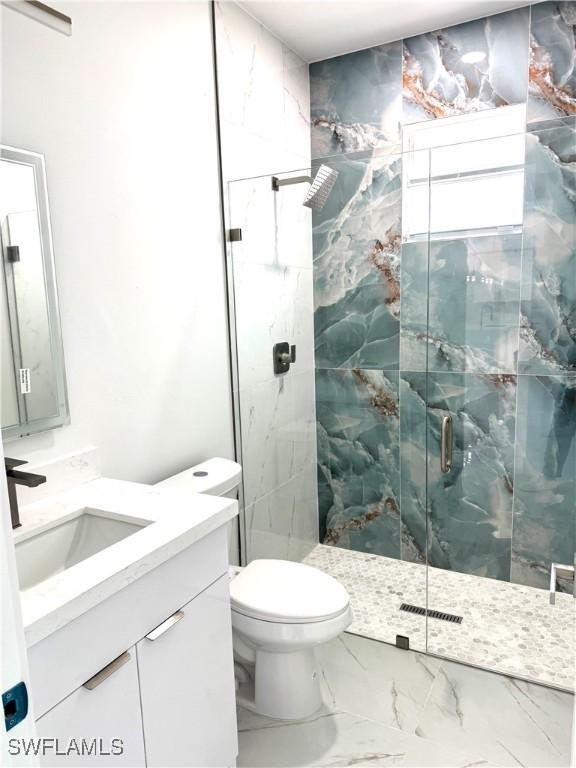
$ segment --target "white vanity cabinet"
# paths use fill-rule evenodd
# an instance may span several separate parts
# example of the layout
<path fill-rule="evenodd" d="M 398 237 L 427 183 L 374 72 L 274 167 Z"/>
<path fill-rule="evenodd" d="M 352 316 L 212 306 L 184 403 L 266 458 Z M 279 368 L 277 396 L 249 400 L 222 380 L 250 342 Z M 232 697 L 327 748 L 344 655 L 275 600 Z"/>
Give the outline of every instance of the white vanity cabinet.
<path fill-rule="evenodd" d="M 137 644 L 137 653 L 146 749 L 146 764 L 151 768 L 166 766 L 230 766 L 234 764 L 237 752 L 235 694 L 230 682 L 233 678 L 232 640 L 228 580 L 227 574 L 195 598 Z"/>
<path fill-rule="evenodd" d="M 135 648 L 133 647 L 105 668 L 97 675 L 75 691 L 37 720 L 37 735 L 41 738 L 58 740 L 53 748 L 48 747 L 41 762 L 42 766 L 68 766 L 109 765 L 141 767 L 145 765 L 144 741 L 140 708 L 138 674 Z"/>
<path fill-rule="evenodd" d="M 221 527 L 114 594 L 28 649 L 32 695 L 40 738 L 57 739 L 62 752 L 71 740 L 101 741 L 105 751 L 112 751 L 113 739 L 122 739 L 124 751 L 119 755 L 57 756 L 51 750 L 41 762 L 41 766 L 133 766 L 154 768 L 175 766 L 227 768 L 236 764 L 237 737 L 226 531 Z"/>

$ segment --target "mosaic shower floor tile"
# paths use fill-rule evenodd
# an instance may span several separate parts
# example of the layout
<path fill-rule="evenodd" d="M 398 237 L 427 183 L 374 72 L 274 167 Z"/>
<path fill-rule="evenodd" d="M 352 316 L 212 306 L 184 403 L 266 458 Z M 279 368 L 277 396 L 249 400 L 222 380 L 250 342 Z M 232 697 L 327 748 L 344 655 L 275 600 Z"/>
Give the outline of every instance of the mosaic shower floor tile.
<path fill-rule="evenodd" d="M 555 605 L 550 605 L 547 590 L 433 568 L 381 556 L 362 553 L 318 544 L 303 562 L 319 568 L 338 579 L 350 593 L 355 618 L 348 632 L 394 644 L 398 635 L 409 636 L 410 648 L 567 690 L 574 690 L 575 664 L 575 600 L 570 594 L 557 593 Z M 402 602 L 425 608 L 428 590 L 428 609 L 462 616 L 461 624 L 412 614 L 400 609 Z"/>

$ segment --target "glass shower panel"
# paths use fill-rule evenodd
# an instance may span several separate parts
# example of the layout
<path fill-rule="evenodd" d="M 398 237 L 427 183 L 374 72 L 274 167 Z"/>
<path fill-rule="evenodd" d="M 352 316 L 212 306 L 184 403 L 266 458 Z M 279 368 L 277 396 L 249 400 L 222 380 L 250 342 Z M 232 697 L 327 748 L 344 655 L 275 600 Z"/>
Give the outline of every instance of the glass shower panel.
<path fill-rule="evenodd" d="M 411 648 L 426 649 L 426 507 L 422 485 L 426 464 L 425 364 L 410 368 L 412 340 L 426 331 L 426 301 L 417 292 L 426 286 L 428 239 L 428 150 L 402 154 L 383 150 L 332 157 L 323 162 L 339 175 L 324 205 L 311 211 L 303 205 L 309 185 L 305 177 L 314 177 L 321 163 L 303 170 L 269 176 L 230 183 L 230 227 L 242 229 L 242 240 L 232 243 L 231 273 L 233 277 L 238 366 L 237 404 L 240 418 L 245 503 L 246 557 L 284 557 L 303 561 L 327 571 L 341 581 L 351 594 L 355 618 L 351 631 L 390 643 L 408 642 Z M 273 373 L 273 347 L 281 341 L 297 347 L 289 372 Z M 418 216 L 402 215 L 403 175 L 418 197 Z M 423 278 L 404 268 L 404 262 L 423 268 Z"/>
<path fill-rule="evenodd" d="M 244 559 L 248 562 L 257 558 L 279 558 L 300 561 L 318 542 L 318 509 L 317 490 L 313 342 L 312 238 L 311 210 L 301 205 L 308 186 L 304 184 L 282 187 L 281 192 L 273 192 L 271 176 L 236 181 L 229 184 L 229 218 L 232 228 L 241 229 L 242 240 L 231 243 L 230 275 L 233 289 L 237 362 L 236 405 L 237 433 L 243 470 L 244 527 Z M 273 347 L 280 342 L 295 346 L 296 359 L 286 374 L 274 373 Z M 290 175 L 309 175 L 310 168 Z"/>
<path fill-rule="evenodd" d="M 451 616 L 428 619 L 428 651 L 516 676 L 570 688 L 574 677 L 574 599 L 564 591 L 551 606 L 547 591 L 552 563 L 574 564 L 574 501 L 576 488 L 574 339 L 569 339 L 567 316 L 574 311 L 575 272 L 574 239 L 574 176 L 568 172 L 566 136 L 545 137 L 532 132 L 430 150 L 430 245 L 428 262 L 427 387 L 428 608 Z"/>

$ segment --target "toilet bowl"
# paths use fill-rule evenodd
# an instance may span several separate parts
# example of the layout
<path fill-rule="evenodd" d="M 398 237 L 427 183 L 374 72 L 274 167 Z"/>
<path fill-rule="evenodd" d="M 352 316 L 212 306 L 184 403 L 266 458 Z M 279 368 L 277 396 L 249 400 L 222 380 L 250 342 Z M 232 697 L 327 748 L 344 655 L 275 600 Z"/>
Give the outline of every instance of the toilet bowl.
<path fill-rule="evenodd" d="M 307 717 L 317 711 L 322 704 L 320 684 L 314 648 L 340 635 L 351 624 L 352 616 L 348 594 L 342 585 L 330 576 L 310 566 L 287 561 L 262 559 L 253 561 L 232 578 L 230 588 L 235 659 L 250 669 L 250 679 L 239 687 L 237 696 L 239 704 L 260 714 L 279 719 L 298 719 Z"/>
<path fill-rule="evenodd" d="M 351 624 L 352 614 L 347 591 L 337 580 L 312 566 L 277 559 L 259 559 L 251 561 L 245 568 L 232 568 L 230 586 L 234 655 L 237 668 L 237 698 L 240 705 L 258 713 L 274 718 L 291 720 L 308 717 L 320 708 L 322 701 L 315 652 L 316 647 L 338 636 Z M 230 460 L 214 458 L 169 478 L 158 485 L 214 495 L 235 496 L 241 477 L 241 466 Z"/>

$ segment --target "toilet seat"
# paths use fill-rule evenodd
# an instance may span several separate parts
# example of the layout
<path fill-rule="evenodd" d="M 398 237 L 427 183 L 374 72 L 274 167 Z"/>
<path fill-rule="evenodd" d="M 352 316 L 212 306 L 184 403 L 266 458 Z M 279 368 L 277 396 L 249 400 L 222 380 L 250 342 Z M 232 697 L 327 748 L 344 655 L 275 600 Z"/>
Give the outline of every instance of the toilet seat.
<path fill-rule="evenodd" d="M 253 561 L 236 575 L 230 583 L 230 591 L 232 611 L 254 619 L 273 623 L 290 624 L 310 624 L 329 620 L 344 615 L 349 609 L 349 596 L 345 588 L 331 576 L 313 567 L 298 563 L 280 560 L 262 559 Z"/>

